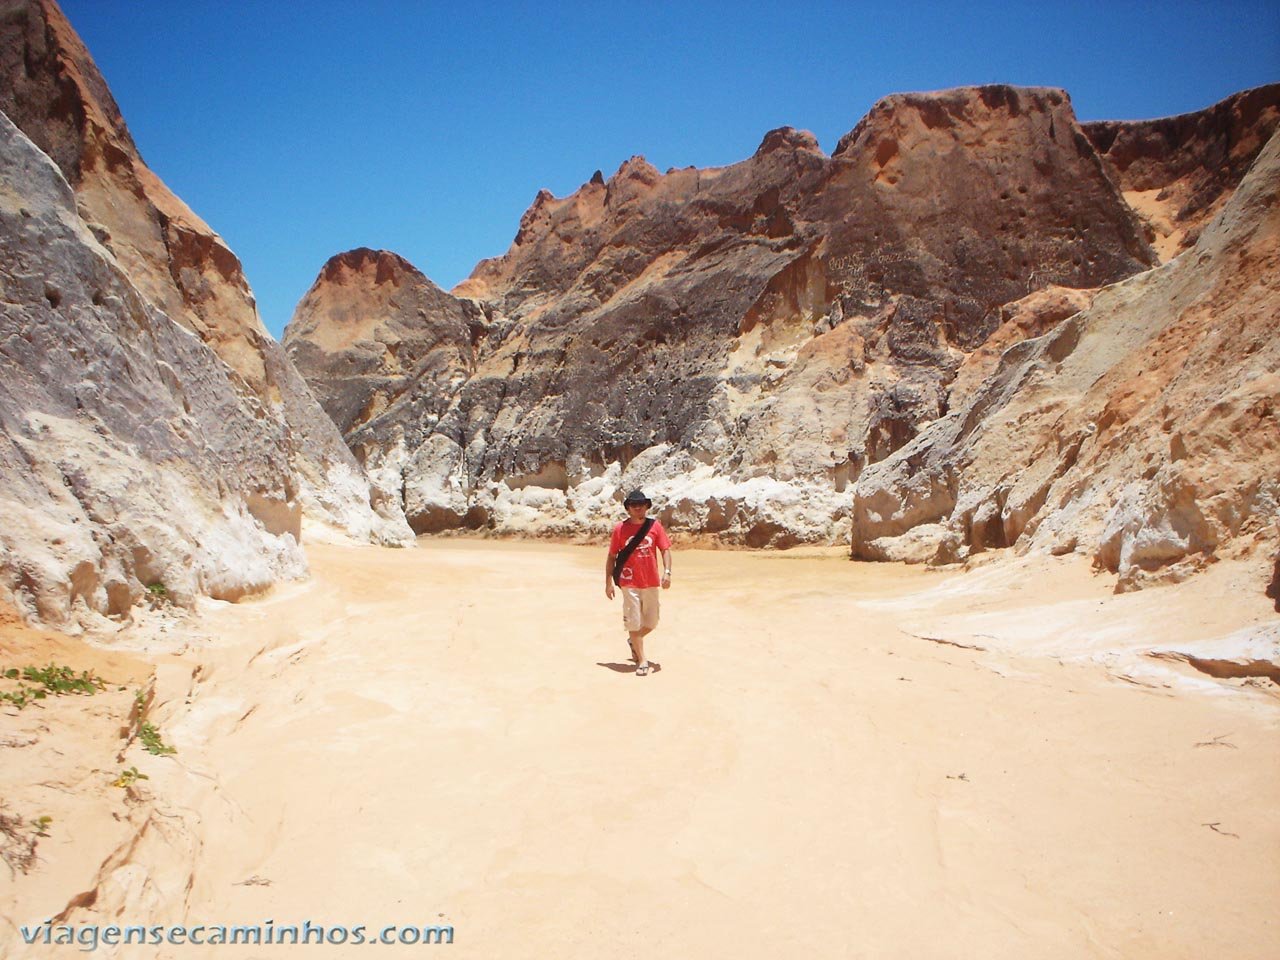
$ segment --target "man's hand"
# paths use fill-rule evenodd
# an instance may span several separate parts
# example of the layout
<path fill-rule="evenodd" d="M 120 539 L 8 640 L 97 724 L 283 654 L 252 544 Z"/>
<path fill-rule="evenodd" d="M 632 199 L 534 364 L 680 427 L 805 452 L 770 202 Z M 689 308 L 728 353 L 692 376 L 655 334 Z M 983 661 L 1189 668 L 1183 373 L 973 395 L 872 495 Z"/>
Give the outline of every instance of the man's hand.
<path fill-rule="evenodd" d="M 661 581 L 661 585 L 662 589 L 669 589 L 671 585 L 671 577 L 669 573 L 664 573 Z"/>
<path fill-rule="evenodd" d="M 616 553 L 610 552 L 607 556 L 604 570 L 605 580 L 605 592 L 607 599 L 612 600 L 615 592 L 613 578 L 613 572 L 615 567 Z"/>

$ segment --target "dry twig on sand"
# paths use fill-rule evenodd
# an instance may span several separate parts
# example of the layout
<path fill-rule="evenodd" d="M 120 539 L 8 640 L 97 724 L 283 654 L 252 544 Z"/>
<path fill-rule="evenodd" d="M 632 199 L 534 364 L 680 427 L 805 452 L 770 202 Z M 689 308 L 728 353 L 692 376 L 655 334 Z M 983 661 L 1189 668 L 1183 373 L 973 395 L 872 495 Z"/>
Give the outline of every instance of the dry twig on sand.
<path fill-rule="evenodd" d="M 1233 734 L 1229 733 L 1214 737 L 1210 740 L 1198 742 L 1194 744 L 1195 747 L 1218 746 L 1228 747 L 1232 749 L 1238 749 L 1236 745 L 1225 740 L 1225 738 Z"/>
<path fill-rule="evenodd" d="M 1200 825 L 1208 827 L 1215 832 L 1220 834 L 1238 839 L 1240 838 L 1238 834 L 1220 829 L 1220 822 L 1213 822 L 1211 823 L 1203 823 Z"/>
<path fill-rule="evenodd" d="M 26 874 L 34 864 L 38 832 L 27 832 L 25 823 L 21 817 L 0 812 L 0 857 L 9 867 L 14 876 L 19 872 Z"/>

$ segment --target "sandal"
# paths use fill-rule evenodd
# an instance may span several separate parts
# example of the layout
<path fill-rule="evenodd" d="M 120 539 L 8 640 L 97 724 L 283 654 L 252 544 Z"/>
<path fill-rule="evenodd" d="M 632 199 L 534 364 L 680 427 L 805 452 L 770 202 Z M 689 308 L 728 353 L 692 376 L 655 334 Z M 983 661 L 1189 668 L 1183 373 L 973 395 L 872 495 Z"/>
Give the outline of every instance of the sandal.
<path fill-rule="evenodd" d="M 646 662 L 637 666 L 636 673 L 637 676 L 645 676 L 649 673 L 650 665 L 646 660 Z"/>

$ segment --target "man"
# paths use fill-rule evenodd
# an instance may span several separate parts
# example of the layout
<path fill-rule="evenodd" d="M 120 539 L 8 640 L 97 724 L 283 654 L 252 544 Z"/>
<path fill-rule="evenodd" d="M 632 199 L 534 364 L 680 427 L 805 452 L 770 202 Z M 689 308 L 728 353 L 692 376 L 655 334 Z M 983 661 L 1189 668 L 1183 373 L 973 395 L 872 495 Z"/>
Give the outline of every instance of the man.
<path fill-rule="evenodd" d="M 634 490 L 623 501 L 629 519 L 616 525 L 612 534 L 605 569 L 605 592 L 608 599 L 613 600 L 616 585 L 622 592 L 624 624 L 627 631 L 637 676 L 646 676 L 651 670 L 644 651 L 644 639 L 657 625 L 659 617 L 659 589 L 669 589 L 671 581 L 671 556 L 669 539 L 660 522 L 646 516 L 653 503 L 642 491 Z M 659 574 L 659 553 L 662 567 Z"/>

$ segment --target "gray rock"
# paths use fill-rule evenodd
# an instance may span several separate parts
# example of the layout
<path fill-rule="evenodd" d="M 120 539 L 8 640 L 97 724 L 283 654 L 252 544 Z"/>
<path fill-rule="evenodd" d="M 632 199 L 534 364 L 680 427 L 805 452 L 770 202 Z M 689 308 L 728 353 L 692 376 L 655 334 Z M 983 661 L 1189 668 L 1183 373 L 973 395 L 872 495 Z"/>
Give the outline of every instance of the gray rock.
<path fill-rule="evenodd" d="M 143 162 L 110 91 L 84 45 L 55 3 L 7 3 L 0 19 L 0 108 L 58 167 L 75 192 L 75 209 L 144 299 L 209 345 L 226 366 L 236 389 L 257 409 L 272 443 L 287 455 L 301 507 L 310 519 L 341 528 L 354 537 L 401 543 L 410 538 L 397 499 L 371 494 L 367 478 L 289 360 L 264 330 L 240 262 L 219 236 L 166 187 Z"/>
<path fill-rule="evenodd" d="M 72 190 L 55 165 L 7 119 L 0 114 L 0 330 L 0 594 L 28 616 L 66 624 L 76 611 L 121 615 L 151 586 L 159 583 L 178 604 L 202 594 L 231 600 L 307 570 L 299 545 L 299 487 L 278 427 L 254 396 L 242 393 L 231 372 L 202 341 L 154 307 L 80 219 Z"/>

